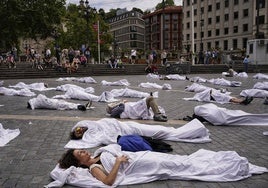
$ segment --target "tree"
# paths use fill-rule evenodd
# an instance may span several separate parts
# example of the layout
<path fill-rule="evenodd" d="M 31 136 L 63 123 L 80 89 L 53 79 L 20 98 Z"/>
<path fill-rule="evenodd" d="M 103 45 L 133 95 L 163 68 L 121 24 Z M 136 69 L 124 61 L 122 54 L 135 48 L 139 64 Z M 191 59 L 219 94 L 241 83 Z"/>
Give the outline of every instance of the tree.
<path fill-rule="evenodd" d="M 55 25 L 61 24 L 61 19 L 65 12 L 65 0 L 34 0 L 0 0 L 0 23 L 1 27 L 0 32 L 0 47 L 6 49 L 10 48 L 14 44 L 18 45 L 18 39 L 21 37 L 27 37 L 35 39 L 38 37 L 45 38 L 52 35 L 51 33 Z"/>
<path fill-rule="evenodd" d="M 162 0 L 162 2 L 157 4 L 156 6 L 156 10 L 162 9 L 163 8 L 167 6 L 174 6 L 175 5 L 173 0 Z"/>

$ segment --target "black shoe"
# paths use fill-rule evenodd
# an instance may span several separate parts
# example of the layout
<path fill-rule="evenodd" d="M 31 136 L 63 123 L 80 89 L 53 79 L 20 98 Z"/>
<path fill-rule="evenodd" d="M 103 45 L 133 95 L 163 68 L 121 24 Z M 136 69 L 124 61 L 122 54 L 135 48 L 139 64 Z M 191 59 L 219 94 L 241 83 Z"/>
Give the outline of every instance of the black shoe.
<path fill-rule="evenodd" d="M 85 105 L 86 109 L 89 109 L 92 105 L 92 101 L 91 100 Z"/>
<path fill-rule="evenodd" d="M 78 110 L 85 111 L 86 111 L 86 107 L 83 105 L 78 105 L 77 109 L 78 107 Z"/>
<path fill-rule="evenodd" d="M 29 102 L 27 102 L 27 108 L 30 109 L 31 109 L 31 106 Z"/>
<path fill-rule="evenodd" d="M 187 116 L 182 119 L 185 121 L 191 121 L 195 118 L 188 116 Z"/>
<path fill-rule="evenodd" d="M 268 105 L 268 97 L 266 97 L 263 103 L 263 104 Z"/>
<path fill-rule="evenodd" d="M 157 114 L 159 115 L 154 115 L 153 119 L 155 120 L 153 121 L 167 122 L 168 121 L 167 117 L 161 114 Z"/>
<path fill-rule="evenodd" d="M 248 96 L 244 99 L 246 100 L 244 100 L 239 104 L 243 104 L 246 105 L 250 104 L 253 99 L 253 97 L 248 97 Z"/>

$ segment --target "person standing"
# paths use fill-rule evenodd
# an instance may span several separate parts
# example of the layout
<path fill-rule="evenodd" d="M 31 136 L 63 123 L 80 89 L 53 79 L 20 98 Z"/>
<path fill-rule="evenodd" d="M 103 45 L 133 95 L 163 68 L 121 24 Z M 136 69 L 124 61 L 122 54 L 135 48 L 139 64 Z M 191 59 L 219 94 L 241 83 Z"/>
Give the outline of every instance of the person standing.
<path fill-rule="evenodd" d="M 135 64 L 136 62 L 137 51 L 134 49 L 132 49 L 131 52 L 131 64 Z"/>
<path fill-rule="evenodd" d="M 249 59 L 249 55 L 248 55 L 244 58 L 243 62 L 244 68 L 244 72 L 246 72 L 247 74 L 248 70 L 248 65 L 250 61 Z"/>
<path fill-rule="evenodd" d="M 166 50 L 163 50 L 161 54 L 162 64 L 160 65 L 165 66 L 166 64 L 167 58 L 167 54 Z"/>

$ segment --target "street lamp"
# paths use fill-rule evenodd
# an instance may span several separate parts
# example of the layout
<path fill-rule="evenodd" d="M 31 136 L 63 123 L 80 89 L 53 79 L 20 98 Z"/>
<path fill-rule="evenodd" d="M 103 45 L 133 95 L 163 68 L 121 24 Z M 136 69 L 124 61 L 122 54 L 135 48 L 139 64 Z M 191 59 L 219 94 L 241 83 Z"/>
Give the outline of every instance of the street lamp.
<path fill-rule="evenodd" d="M 86 27 L 87 26 L 86 32 L 87 34 L 87 46 L 88 46 L 90 42 L 89 41 L 89 23 L 90 13 L 91 13 L 95 14 L 96 10 L 95 8 L 91 8 L 89 5 L 89 1 L 88 0 L 84 1 L 85 0 L 80 0 L 80 11 L 83 11 L 83 13 L 85 17 L 87 23 Z"/>

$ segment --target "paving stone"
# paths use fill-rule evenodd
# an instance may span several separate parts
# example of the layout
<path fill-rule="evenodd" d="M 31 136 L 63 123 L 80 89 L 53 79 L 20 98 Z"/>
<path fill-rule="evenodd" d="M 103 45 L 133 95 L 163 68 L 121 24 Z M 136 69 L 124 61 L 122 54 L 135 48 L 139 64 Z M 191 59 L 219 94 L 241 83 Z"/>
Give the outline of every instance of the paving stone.
<path fill-rule="evenodd" d="M 0 96 L 0 104 L 4 105 L 0 110 L 0 122 L 5 128 L 14 129 L 19 127 L 21 134 L 0 150 L 0 187 L 8 187 L 12 188 L 17 187 L 42 187 L 52 181 L 49 174 L 55 166 L 61 155 L 65 151 L 64 146 L 68 141 L 71 128 L 82 119 L 102 118 L 107 117 L 105 111 L 106 103 L 92 103 L 96 108 L 87 112 L 75 111 L 35 110 L 30 110 L 26 108 L 27 101 L 32 97 L 4 96 Z M 242 156 L 247 157 L 250 162 L 256 165 L 264 166 L 268 167 L 268 146 L 267 137 L 262 134 L 264 131 L 268 131 L 268 128 L 263 126 L 215 126 L 205 123 L 210 132 L 211 143 L 197 144 L 174 142 L 169 142 L 174 149 L 173 153 L 183 155 L 192 153 L 202 148 L 216 151 L 223 150 L 233 150 Z M 204 103 L 192 101 L 185 101 L 181 99 L 184 97 L 189 97 L 194 95 L 194 93 L 188 93 L 184 91 L 185 86 L 193 84 L 187 81 L 175 81 L 153 80 L 160 85 L 167 83 L 172 84 L 173 91 L 159 91 L 158 104 L 164 108 L 170 121 L 180 119 L 188 115 L 192 115 L 194 107 Z M 185 181 L 177 180 L 156 181 L 151 183 L 125 186 L 120 186 L 123 188 L 132 188 L 141 187 L 145 188 L 162 187 L 170 188 L 174 187 L 193 188 L 197 187 L 230 188 L 242 187 L 244 188 L 267 187 L 268 181 L 268 173 L 260 175 L 255 175 L 247 179 L 236 182 L 228 182 L 224 183 L 216 182 Z M 99 83 L 104 80 L 116 81 L 123 78 L 127 79 L 131 84 L 130 88 L 148 92 L 158 90 L 152 89 L 137 88 L 139 83 L 148 81 L 144 75 L 128 76 L 94 76 L 94 79 Z M 231 104 L 217 105 L 219 106 L 231 109 L 243 110 L 252 113 L 268 113 L 268 106 L 262 104 L 263 99 L 254 99 L 252 103 L 246 106 Z M 51 88 L 70 82 L 57 82 L 55 77 L 46 79 L 26 79 L 4 80 L 4 86 L 13 85 L 21 81 L 26 83 L 43 82 L 47 82 Z M 253 74 L 249 74 L 249 79 L 238 79 L 242 81 L 242 87 L 228 88 L 234 96 L 238 96 L 242 89 L 252 88 L 258 80 L 251 79 Z M 102 86 L 98 84 L 72 83 L 83 87 L 87 87 L 91 86 L 95 88 L 95 94 L 98 95 L 105 91 L 109 91 L 119 86 Z M 199 76 L 210 79 L 221 77 L 219 74 L 204 74 Z M 55 91 L 47 91 L 43 93 L 50 97 L 60 93 Z M 180 127 L 183 123 L 174 124 L 164 123 L 162 125 L 169 126 Z M 70 188 L 74 186 L 65 185 L 64 188 Z M 137 99 L 127 98 L 131 101 L 136 101 Z M 148 121 L 148 124 L 156 124 L 152 121 Z M 198 75 L 189 75 L 189 77 L 194 76 Z M 74 100 L 69 101 L 78 102 Z"/>

